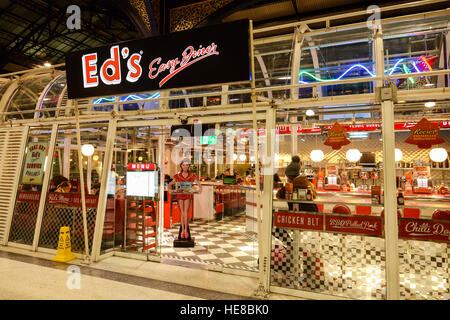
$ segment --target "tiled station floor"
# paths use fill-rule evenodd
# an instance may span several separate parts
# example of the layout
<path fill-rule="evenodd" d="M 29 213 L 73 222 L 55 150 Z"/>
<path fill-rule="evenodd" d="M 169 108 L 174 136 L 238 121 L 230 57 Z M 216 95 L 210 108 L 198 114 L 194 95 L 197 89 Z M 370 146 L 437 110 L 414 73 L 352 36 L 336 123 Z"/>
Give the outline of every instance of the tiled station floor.
<path fill-rule="evenodd" d="M 258 272 L 258 249 L 257 234 L 246 231 L 245 220 L 245 216 L 241 214 L 233 217 L 224 217 L 224 219 L 217 221 L 190 221 L 191 237 L 195 238 L 195 247 L 191 248 L 173 248 L 173 240 L 177 238 L 179 229 L 179 225 L 175 224 L 171 229 L 167 230 L 164 235 L 165 240 L 162 245 L 161 252 L 161 257 L 193 262 L 201 262 L 209 264 L 223 266 L 229 268 L 253 271 Z"/>

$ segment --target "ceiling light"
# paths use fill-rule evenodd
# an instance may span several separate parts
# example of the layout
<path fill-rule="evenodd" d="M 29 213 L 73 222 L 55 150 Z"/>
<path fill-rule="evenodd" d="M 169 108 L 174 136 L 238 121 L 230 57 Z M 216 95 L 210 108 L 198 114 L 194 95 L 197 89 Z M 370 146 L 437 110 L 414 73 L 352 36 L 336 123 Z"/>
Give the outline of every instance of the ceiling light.
<path fill-rule="evenodd" d="M 86 144 L 82 146 L 81 150 L 83 155 L 86 156 L 92 156 L 92 154 L 93 154 L 95 150 L 93 145 L 90 144 Z"/>
<path fill-rule="evenodd" d="M 430 151 L 429 155 L 432 161 L 437 162 L 442 162 L 446 160 L 448 156 L 448 155 L 447 151 L 443 148 L 434 148 Z"/>
<path fill-rule="evenodd" d="M 437 104 L 434 102 L 426 102 L 425 105 L 425 107 L 430 108 L 435 106 Z"/>
<path fill-rule="evenodd" d="M 358 149 L 351 149 L 347 151 L 346 156 L 347 159 L 352 162 L 355 162 L 359 161 L 362 155 Z"/>
<path fill-rule="evenodd" d="M 395 161 L 397 162 L 401 160 L 403 155 L 401 150 L 397 148 L 395 148 Z"/>
<path fill-rule="evenodd" d="M 315 114 L 313 110 L 309 109 L 306 111 L 306 115 L 309 116 L 314 116 L 314 114 Z"/>
<path fill-rule="evenodd" d="M 237 160 L 237 156 L 238 158 L 237 154 L 233 154 L 233 160 Z"/>
<path fill-rule="evenodd" d="M 51 67 L 52 66 L 51 63 L 47 62 L 45 62 L 44 65 L 46 67 Z"/>
<path fill-rule="evenodd" d="M 246 159 L 246 155 L 245 154 L 241 154 L 239 157 L 239 158 L 241 161 L 245 161 Z"/>
<path fill-rule="evenodd" d="M 312 152 L 311 150 L 310 156 L 311 160 L 315 162 L 319 162 L 323 160 L 324 158 L 324 154 L 322 150 L 313 150 Z"/>
<path fill-rule="evenodd" d="M 94 162 L 95 161 L 99 160 L 99 156 L 98 155 L 94 155 L 93 158 Z"/>

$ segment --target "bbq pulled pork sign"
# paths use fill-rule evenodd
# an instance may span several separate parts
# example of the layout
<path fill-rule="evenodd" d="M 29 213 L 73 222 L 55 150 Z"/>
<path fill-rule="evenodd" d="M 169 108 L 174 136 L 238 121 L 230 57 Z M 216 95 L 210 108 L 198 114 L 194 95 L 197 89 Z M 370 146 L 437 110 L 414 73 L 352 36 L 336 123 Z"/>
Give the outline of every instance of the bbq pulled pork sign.
<path fill-rule="evenodd" d="M 163 36 L 123 42 L 107 46 L 70 53 L 66 55 L 66 70 L 69 99 L 97 96 L 105 96 L 135 92 L 150 91 L 228 82 L 250 81 L 249 20 L 234 22 L 187 31 L 173 33 Z"/>

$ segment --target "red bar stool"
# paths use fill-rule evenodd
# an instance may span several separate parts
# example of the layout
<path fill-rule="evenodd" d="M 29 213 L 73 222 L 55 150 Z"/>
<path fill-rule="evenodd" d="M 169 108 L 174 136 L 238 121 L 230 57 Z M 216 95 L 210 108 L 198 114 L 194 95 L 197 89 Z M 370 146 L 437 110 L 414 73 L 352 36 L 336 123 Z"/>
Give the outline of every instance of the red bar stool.
<path fill-rule="evenodd" d="M 335 205 L 332 210 L 332 213 L 337 214 L 346 214 L 351 215 L 351 211 L 349 207 L 345 205 L 339 204 L 337 205 Z"/>
<path fill-rule="evenodd" d="M 436 209 L 438 210 L 435 210 L 432 216 L 432 220 L 450 220 L 450 211 L 446 210 Z"/>

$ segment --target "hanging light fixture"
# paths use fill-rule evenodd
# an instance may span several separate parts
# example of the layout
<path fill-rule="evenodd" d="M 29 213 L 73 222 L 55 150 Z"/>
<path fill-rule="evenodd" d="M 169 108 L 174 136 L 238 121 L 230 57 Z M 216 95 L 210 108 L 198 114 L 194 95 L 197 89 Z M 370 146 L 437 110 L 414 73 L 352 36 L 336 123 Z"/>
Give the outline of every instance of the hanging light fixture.
<path fill-rule="evenodd" d="M 237 154 L 233 154 L 233 160 L 237 160 L 238 157 Z"/>
<path fill-rule="evenodd" d="M 309 116 L 314 116 L 315 114 L 315 112 L 311 109 L 309 109 L 306 111 L 306 115 Z"/>
<path fill-rule="evenodd" d="M 239 157 L 240 161 L 245 161 L 246 159 L 246 155 L 245 154 L 241 154 Z"/>
<path fill-rule="evenodd" d="M 311 160 L 315 162 L 319 162 L 323 160 L 324 158 L 324 154 L 322 150 L 313 150 L 312 152 L 311 150 L 310 156 Z"/>
<path fill-rule="evenodd" d="M 443 148 L 434 148 L 430 151 L 429 155 L 432 161 L 437 162 L 442 162 L 446 160 L 448 156 L 448 155 L 447 151 Z"/>
<path fill-rule="evenodd" d="M 401 160 L 403 155 L 401 150 L 397 148 L 395 148 L 395 161 L 397 162 Z"/>
<path fill-rule="evenodd" d="M 82 146 L 81 150 L 83 155 L 86 156 L 92 156 L 92 154 L 93 154 L 95 150 L 93 145 L 91 144 L 86 144 Z"/>
<path fill-rule="evenodd" d="M 431 102 L 427 102 L 423 105 L 425 105 L 425 107 L 430 108 L 435 106 L 437 104 L 435 102 L 429 101 Z"/>
<path fill-rule="evenodd" d="M 346 158 L 351 162 L 355 162 L 359 161 L 362 155 L 358 149 L 349 149 L 346 154 Z"/>

